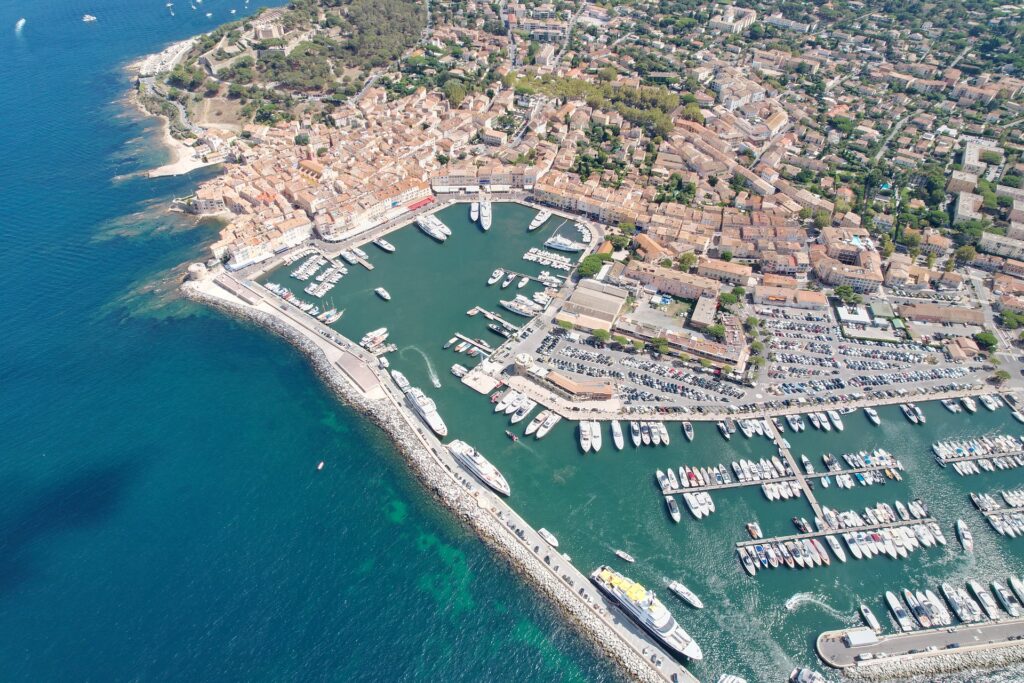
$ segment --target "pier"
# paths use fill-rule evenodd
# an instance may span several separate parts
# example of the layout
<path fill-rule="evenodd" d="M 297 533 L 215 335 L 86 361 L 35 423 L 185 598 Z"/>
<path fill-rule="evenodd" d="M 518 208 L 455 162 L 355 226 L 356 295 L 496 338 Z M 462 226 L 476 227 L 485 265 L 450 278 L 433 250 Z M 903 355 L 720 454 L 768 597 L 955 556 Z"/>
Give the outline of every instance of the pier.
<path fill-rule="evenodd" d="M 483 352 L 488 355 L 493 353 L 495 350 L 484 342 L 472 339 L 456 331 L 453 336 L 460 340 L 480 349 Z"/>
<path fill-rule="evenodd" d="M 358 264 L 362 266 L 369 271 L 374 270 L 374 265 L 367 260 L 355 254 L 355 259 Z"/>
<path fill-rule="evenodd" d="M 519 331 L 520 326 L 510 323 L 499 315 L 480 306 L 476 306 L 467 311 L 467 316 L 474 316 L 481 314 L 490 321 L 497 322 L 509 329 L 513 331 Z"/>
<path fill-rule="evenodd" d="M 770 434 L 778 448 L 780 456 L 784 458 L 803 492 L 805 498 L 811 506 L 815 516 L 824 518 L 822 507 L 813 494 L 813 490 L 790 451 L 783 436 L 769 415 L 765 414 L 763 417 L 769 429 Z"/>
<path fill-rule="evenodd" d="M 776 477 L 757 480 L 737 481 L 732 481 L 728 483 L 692 486 L 666 489 L 664 495 L 701 492 L 707 492 L 751 486 L 758 486 L 768 483 L 786 483 L 799 480 L 795 474 L 781 477 Z M 875 465 L 851 469 L 831 470 L 799 475 L 806 479 L 818 479 L 828 476 L 833 477 L 844 474 L 853 474 L 881 471 L 897 468 L 891 465 Z"/>
<path fill-rule="evenodd" d="M 901 520 L 880 524 L 848 527 L 803 533 L 799 533 L 790 535 L 740 541 L 735 544 L 737 548 L 749 547 L 775 543 L 783 543 L 813 538 L 821 538 L 831 535 L 838 535 L 851 532 L 871 532 L 884 529 L 908 526 L 915 526 L 919 524 L 926 524 L 938 521 L 929 516 L 919 519 Z"/>
<path fill-rule="evenodd" d="M 1000 458 L 1015 458 L 1024 456 L 1024 450 L 1014 450 L 1016 451 L 995 452 L 995 451 L 983 454 L 976 454 L 946 458 L 942 458 L 936 456 L 937 461 L 943 465 L 961 462 L 984 460 L 994 460 Z"/>
<path fill-rule="evenodd" d="M 844 638 L 851 629 L 827 631 L 820 634 L 816 642 L 816 649 L 821 660 L 830 667 L 839 669 L 867 667 L 884 663 L 945 656 L 981 650 L 988 650 L 1021 645 L 1020 639 L 1024 638 L 1024 619 L 1007 619 L 992 622 L 937 628 L 880 636 L 875 643 L 857 647 L 849 647 Z"/>

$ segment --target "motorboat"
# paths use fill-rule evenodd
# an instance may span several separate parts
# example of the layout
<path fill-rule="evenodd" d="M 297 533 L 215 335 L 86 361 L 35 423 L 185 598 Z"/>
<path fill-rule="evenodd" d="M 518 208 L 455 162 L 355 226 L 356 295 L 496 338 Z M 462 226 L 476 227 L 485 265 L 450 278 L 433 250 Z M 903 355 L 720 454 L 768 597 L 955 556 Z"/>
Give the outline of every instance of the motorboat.
<path fill-rule="evenodd" d="M 620 422 L 617 420 L 612 420 L 611 427 L 613 442 L 617 450 L 623 450 L 625 444 L 622 430 Z"/>

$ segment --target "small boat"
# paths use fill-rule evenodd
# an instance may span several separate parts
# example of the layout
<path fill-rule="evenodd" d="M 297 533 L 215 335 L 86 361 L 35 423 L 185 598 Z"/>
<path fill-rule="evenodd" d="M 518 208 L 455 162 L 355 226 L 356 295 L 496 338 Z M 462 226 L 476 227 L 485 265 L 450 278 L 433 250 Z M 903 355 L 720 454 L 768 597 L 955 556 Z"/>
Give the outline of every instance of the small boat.
<path fill-rule="evenodd" d="M 630 438 L 635 448 L 639 448 L 642 443 L 642 438 L 640 424 L 636 421 L 630 421 Z"/>
<path fill-rule="evenodd" d="M 538 530 L 538 535 L 550 545 L 555 548 L 559 548 L 559 543 L 556 537 L 543 527 Z"/>
<path fill-rule="evenodd" d="M 520 289 L 526 286 L 530 281 L 530 277 L 523 275 L 519 280 L 517 284 L 517 288 Z"/>
<path fill-rule="evenodd" d="M 519 437 L 515 434 L 509 430 L 505 430 L 505 434 L 508 438 L 514 442 L 514 443 L 519 441 Z"/>
<path fill-rule="evenodd" d="M 878 412 L 874 408 L 870 407 L 865 407 L 864 412 L 870 422 L 877 426 L 881 425 L 880 424 L 880 418 Z"/>
<path fill-rule="evenodd" d="M 393 244 L 392 244 L 383 238 L 378 238 L 371 241 L 374 245 L 388 253 L 394 253 L 396 249 Z"/>
<path fill-rule="evenodd" d="M 385 301 L 390 301 L 392 297 L 386 289 L 382 287 L 379 287 L 374 290 L 377 295 L 378 296 Z"/>
<path fill-rule="evenodd" d="M 900 408 L 907 420 L 914 424 L 918 424 L 919 420 L 918 416 L 909 404 L 900 404 Z"/>
<path fill-rule="evenodd" d="M 861 615 L 866 624 L 874 631 L 877 633 L 881 632 L 881 624 L 867 605 L 861 602 L 859 609 Z"/>
<path fill-rule="evenodd" d="M 658 422 L 653 426 L 659 431 L 661 444 L 666 446 L 670 445 L 670 439 L 669 434 L 664 422 Z"/>
<path fill-rule="evenodd" d="M 650 426 L 647 422 L 640 422 L 641 439 L 642 443 L 646 446 L 652 444 L 652 435 L 651 431 Z"/>
<path fill-rule="evenodd" d="M 456 337 L 452 337 L 443 345 L 443 349 L 447 349 L 458 342 L 458 338 Z"/>
<path fill-rule="evenodd" d="M 490 286 L 496 283 L 500 280 L 505 276 L 505 271 L 499 268 L 494 270 L 491 275 L 487 282 L 487 285 Z"/>
<path fill-rule="evenodd" d="M 501 285 L 503 289 L 508 287 L 515 281 L 517 277 L 515 273 L 509 273 Z"/>
<path fill-rule="evenodd" d="M 681 513 L 677 503 L 674 497 L 670 495 L 666 495 L 665 498 L 666 505 L 670 516 L 674 522 L 679 523 L 681 520 Z"/>
<path fill-rule="evenodd" d="M 692 425 L 689 421 L 685 421 L 682 423 L 682 427 L 684 434 L 688 441 L 692 442 L 694 438 L 694 430 Z"/>
<path fill-rule="evenodd" d="M 480 206 L 479 202 L 473 201 L 470 206 L 470 218 L 472 222 L 476 222 L 479 220 Z"/>
<path fill-rule="evenodd" d="M 703 602 L 689 589 L 678 581 L 672 581 L 668 584 L 668 588 L 675 594 L 683 600 L 695 608 L 700 609 L 704 608 Z"/>
<path fill-rule="evenodd" d="M 635 558 L 625 551 L 616 549 L 614 552 L 616 556 L 625 561 L 629 563 L 635 563 Z"/>
<path fill-rule="evenodd" d="M 611 426 L 613 442 L 617 450 L 623 450 L 625 443 L 621 426 L 618 420 L 612 420 Z"/>
<path fill-rule="evenodd" d="M 89 23 L 97 21 L 97 17 L 93 15 L 89 14 L 85 14 L 82 18 L 82 22 Z M 211 16 L 208 12 L 207 16 Z"/>
<path fill-rule="evenodd" d="M 974 545 L 973 536 L 966 524 L 962 519 L 958 519 L 956 523 L 956 530 L 959 541 L 966 552 L 973 552 Z"/>
<path fill-rule="evenodd" d="M 451 372 L 455 377 L 460 378 L 464 377 L 468 372 L 467 368 L 459 364 L 453 364 L 451 368 Z"/>
<path fill-rule="evenodd" d="M 319 471 L 323 470 L 325 463 L 324 461 L 320 461 L 318 464 L 316 469 Z"/>
<path fill-rule="evenodd" d="M 591 443 L 593 449 L 595 453 L 600 451 L 603 442 L 602 437 L 600 422 L 595 420 L 589 423 L 590 427 Z"/>
<path fill-rule="evenodd" d="M 966 410 L 970 413 L 975 413 L 977 409 L 976 403 L 972 397 L 968 396 L 961 397 L 961 402 Z"/>
<path fill-rule="evenodd" d="M 721 434 L 727 441 L 731 439 L 731 435 L 727 427 L 724 422 L 718 422 L 716 425 L 718 429 Z"/>

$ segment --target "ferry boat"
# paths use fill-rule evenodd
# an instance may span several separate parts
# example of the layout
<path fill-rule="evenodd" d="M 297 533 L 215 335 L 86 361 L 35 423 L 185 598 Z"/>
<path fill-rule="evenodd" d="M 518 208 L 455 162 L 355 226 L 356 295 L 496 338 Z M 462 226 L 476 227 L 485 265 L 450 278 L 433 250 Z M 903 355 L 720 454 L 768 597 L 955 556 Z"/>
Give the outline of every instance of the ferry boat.
<path fill-rule="evenodd" d="M 475 223 L 478 222 L 480 215 L 480 206 L 479 202 L 475 201 L 470 204 L 470 217 L 471 221 Z"/>
<path fill-rule="evenodd" d="M 488 199 L 480 203 L 480 223 L 481 227 L 484 231 L 488 231 L 491 227 L 492 223 L 492 208 L 491 203 Z"/>
<path fill-rule="evenodd" d="M 409 403 L 413 409 L 434 433 L 441 437 L 447 436 L 448 431 L 446 425 L 441 417 L 438 413 L 434 401 L 425 395 L 422 390 L 416 387 L 410 387 L 406 392 L 406 396 Z"/>
<path fill-rule="evenodd" d="M 670 495 L 666 495 L 665 500 L 668 511 L 673 521 L 677 523 L 681 522 L 681 513 L 677 503 L 674 497 Z"/>
<path fill-rule="evenodd" d="M 866 624 L 874 631 L 877 633 L 881 632 L 881 624 L 867 605 L 861 602 L 859 609 L 861 615 Z"/>
<path fill-rule="evenodd" d="M 589 453 L 591 449 L 591 436 L 590 425 L 588 421 L 579 421 L 578 428 L 579 444 L 584 453 Z"/>
<path fill-rule="evenodd" d="M 623 450 L 625 443 L 621 426 L 618 420 L 612 420 L 611 427 L 613 442 L 617 450 Z"/>
<path fill-rule="evenodd" d="M 552 215 L 550 211 L 542 210 L 534 217 L 527 230 L 530 232 L 534 231 L 540 228 Z"/>
<path fill-rule="evenodd" d="M 555 250 L 573 253 L 581 251 L 586 248 L 585 244 L 573 241 L 560 235 L 556 235 L 549 238 L 544 242 L 544 246 Z"/>
<path fill-rule="evenodd" d="M 682 428 L 684 435 L 688 441 L 692 442 L 694 438 L 694 430 L 692 424 L 688 421 L 684 421 L 682 424 Z"/>
<path fill-rule="evenodd" d="M 870 422 L 877 426 L 881 425 L 880 424 L 880 418 L 878 412 L 874 408 L 870 407 L 865 407 L 864 412 Z"/>
<path fill-rule="evenodd" d="M 497 468 L 486 459 L 474 448 L 464 441 L 455 440 L 446 446 L 454 459 L 490 488 L 505 496 L 510 495 L 510 488 L 506 480 Z"/>
<path fill-rule="evenodd" d="M 379 248 L 386 252 L 390 253 L 394 253 L 396 250 L 395 246 L 388 241 L 382 237 L 373 240 L 372 243 Z"/>
<path fill-rule="evenodd" d="M 590 421 L 589 425 L 591 440 L 591 445 L 595 453 L 601 450 L 602 444 L 602 435 L 600 422 L 596 421 Z"/>
<path fill-rule="evenodd" d="M 679 597 L 692 606 L 697 609 L 703 609 L 705 604 L 689 589 L 684 585 L 677 581 L 672 580 L 668 585 L 668 588 Z"/>
<path fill-rule="evenodd" d="M 505 276 L 505 271 L 499 268 L 494 270 L 491 275 L 487 282 L 487 285 L 490 286 L 495 284 Z"/>
<path fill-rule="evenodd" d="M 956 521 L 956 530 L 959 541 L 966 552 L 973 552 L 974 545 L 973 536 L 966 524 L 961 518 Z"/>
<path fill-rule="evenodd" d="M 977 409 L 976 403 L 972 397 L 968 396 L 963 396 L 960 400 L 966 410 L 970 413 L 975 413 Z"/>
<path fill-rule="evenodd" d="M 555 548 L 559 548 L 559 543 L 556 537 L 543 527 L 538 530 L 538 535 L 550 545 Z"/>
<path fill-rule="evenodd" d="M 550 430 L 561 421 L 562 417 L 554 412 L 551 412 L 538 429 L 535 435 L 535 439 L 540 439 L 547 435 Z"/>
<path fill-rule="evenodd" d="M 378 296 L 385 301 L 390 301 L 392 297 L 386 289 L 382 287 L 379 287 L 374 290 L 377 296 Z"/>
<path fill-rule="evenodd" d="M 642 439 L 640 423 L 637 421 L 630 421 L 630 438 L 635 448 L 639 448 L 642 443 Z"/>
<path fill-rule="evenodd" d="M 676 621 L 653 592 L 606 566 L 600 566 L 590 576 L 592 582 L 627 615 L 670 650 L 681 654 L 692 660 L 699 660 L 703 658 L 702 651 L 697 644 Z"/>

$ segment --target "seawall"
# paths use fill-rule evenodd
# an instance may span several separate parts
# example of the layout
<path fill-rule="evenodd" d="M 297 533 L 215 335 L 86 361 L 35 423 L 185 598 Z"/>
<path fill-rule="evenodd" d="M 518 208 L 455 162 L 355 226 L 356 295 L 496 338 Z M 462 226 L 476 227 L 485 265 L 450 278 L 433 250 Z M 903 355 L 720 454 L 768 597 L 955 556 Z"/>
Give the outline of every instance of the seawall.
<path fill-rule="evenodd" d="M 254 324 L 284 338 L 308 358 L 318 376 L 337 397 L 377 425 L 387 434 L 429 491 L 462 522 L 474 530 L 482 540 L 502 557 L 537 590 L 554 604 L 595 648 L 614 662 L 623 674 L 634 680 L 653 683 L 662 683 L 669 678 L 625 641 L 545 565 L 540 556 L 529 551 L 508 527 L 490 511 L 480 507 L 478 500 L 457 482 L 452 473 L 425 446 L 402 411 L 389 399 L 372 400 L 365 396 L 331 363 L 318 345 L 291 326 L 269 314 L 209 294 L 193 281 L 182 284 L 182 292 L 189 299 L 207 305 L 235 318 Z"/>

